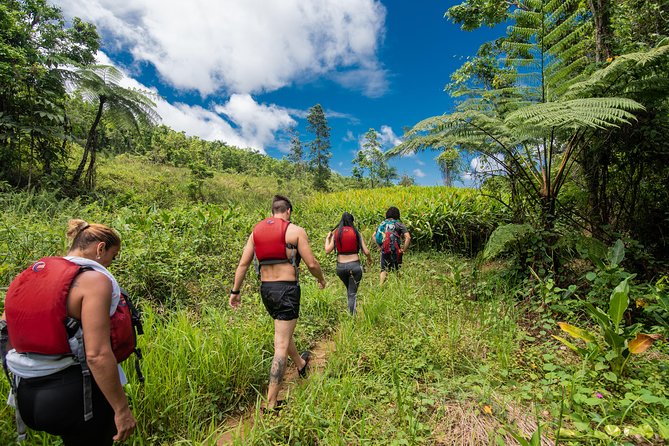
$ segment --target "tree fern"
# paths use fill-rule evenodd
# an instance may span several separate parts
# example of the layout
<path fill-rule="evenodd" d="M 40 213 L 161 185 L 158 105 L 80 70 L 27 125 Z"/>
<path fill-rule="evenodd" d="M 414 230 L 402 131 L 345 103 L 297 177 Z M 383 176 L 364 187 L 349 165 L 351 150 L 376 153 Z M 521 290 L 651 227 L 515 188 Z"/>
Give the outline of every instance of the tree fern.
<path fill-rule="evenodd" d="M 77 70 L 76 82 L 80 93 L 84 99 L 97 104 L 97 113 L 89 130 L 81 161 L 72 178 L 72 184 L 77 185 L 88 163 L 86 171 L 86 183 L 89 188 L 93 188 L 95 182 L 96 136 L 97 128 L 104 113 L 113 122 L 122 127 L 139 129 L 139 121 L 154 122 L 159 118 L 154 109 L 155 105 L 151 98 L 153 94 L 149 92 L 125 88 L 119 85 L 123 78 L 123 74 L 113 66 L 99 65 Z M 87 160 L 90 154 L 90 161 Z"/>
<path fill-rule="evenodd" d="M 542 210 L 540 219 L 551 226 L 558 194 L 573 164 L 573 156 L 582 148 L 578 144 L 592 130 L 615 128 L 635 121 L 635 113 L 643 110 L 643 106 L 631 99 L 622 97 L 598 97 L 592 94 L 580 96 L 574 93 L 577 89 L 583 90 L 598 79 L 606 82 L 607 76 L 597 71 L 593 76 L 589 56 L 593 27 L 589 20 L 589 11 L 577 0 L 528 0 L 514 2 L 515 7 L 508 12 L 514 21 L 506 36 L 477 57 L 466 70 L 459 72 L 457 96 L 467 98 L 459 103 L 457 112 L 423 120 L 406 133 L 404 142 L 390 151 L 390 155 L 411 153 L 431 148 L 453 148 L 481 155 L 497 161 L 511 178 L 533 198 Z M 503 76 L 511 82 L 497 89 L 492 80 Z M 491 59 L 491 53 L 500 56 L 495 64 Z M 653 59 L 637 56 L 636 61 Z M 468 89 L 467 74 L 473 88 Z M 482 68 L 478 73 L 473 67 Z"/>

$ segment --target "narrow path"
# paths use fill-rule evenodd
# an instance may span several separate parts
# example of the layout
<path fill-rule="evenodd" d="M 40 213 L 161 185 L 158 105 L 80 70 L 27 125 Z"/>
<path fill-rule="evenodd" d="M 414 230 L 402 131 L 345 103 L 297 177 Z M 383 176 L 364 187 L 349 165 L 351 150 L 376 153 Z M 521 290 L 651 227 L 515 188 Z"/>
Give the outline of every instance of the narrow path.
<path fill-rule="evenodd" d="M 221 435 L 217 441 L 217 446 L 232 445 L 235 438 L 241 437 L 243 439 L 247 433 L 251 431 L 255 423 L 256 411 L 255 403 L 248 407 L 246 411 L 240 415 L 232 418 L 226 421 Z M 311 358 L 309 364 L 309 375 L 316 373 L 321 373 L 325 367 L 329 354 L 335 350 L 335 344 L 333 340 L 329 339 L 323 339 L 315 344 L 310 350 L 311 354 Z M 278 397 L 279 401 L 287 399 L 291 389 L 300 384 L 296 367 L 290 367 L 286 372 L 284 379 L 284 383 Z"/>

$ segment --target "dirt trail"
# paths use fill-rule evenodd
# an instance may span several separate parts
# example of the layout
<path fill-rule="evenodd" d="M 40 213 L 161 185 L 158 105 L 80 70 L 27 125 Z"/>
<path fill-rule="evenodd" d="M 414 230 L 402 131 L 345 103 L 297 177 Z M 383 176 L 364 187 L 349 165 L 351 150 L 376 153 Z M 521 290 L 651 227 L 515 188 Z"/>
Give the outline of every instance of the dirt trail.
<path fill-rule="evenodd" d="M 241 436 L 242 439 L 252 429 L 255 422 L 256 412 L 255 403 L 247 408 L 245 412 L 228 420 L 225 424 L 222 434 L 217 441 L 217 446 L 231 445 L 236 437 Z M 329 339 L 325 339 L 320 341 L 310 349 L 311 354 L 311 358 L 309 362 L 309 375 L 322 372 L 325 367 L 329 354 L 336 349 L 333 341 Z M 284 378 L 284 383 L 278 397 L 279 401 L 286 399 L 292 388 L 299 384 L 300 380 L 297 371 L 296 367 L 289 367 Z"/>

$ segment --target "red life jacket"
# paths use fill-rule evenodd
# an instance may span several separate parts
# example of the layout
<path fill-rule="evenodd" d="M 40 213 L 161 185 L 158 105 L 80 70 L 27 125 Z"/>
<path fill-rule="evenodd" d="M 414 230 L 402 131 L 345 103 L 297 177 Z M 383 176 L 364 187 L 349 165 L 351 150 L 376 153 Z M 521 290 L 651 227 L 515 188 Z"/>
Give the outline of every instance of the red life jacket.
<path fill-rule="evenodd" d="M 19 353 L 28 352 L 49 355 L 67 355 L 72 354 L 68 341 L 68 334 L 65 323 L 68 318 L 67 314 L 66 303 L 72 282 L 78 274 L 86 269 L 61 257 L 47 257 L 41 259 L 16 277 L 7 290 L 5 302 L 5 309 L 9 339 L 13 348 Z M 126 299 L 123 295 L 115 312 L 110 319 L 110 333 L 113 352 L 118 362 L 124 361 L 136 348 L 136 340 L 131 311 Z"/>
<path fill-rule="evenodd" d="M 253 230 L 253 238 L 255 249 L 255 253 L 260 265 L 291 262 L 286 253 L 286 248 L 294 248 L 286 243 L 285 238 L 286 232 L 290 222 L 283 219 L 270 217 L 256 224 Z"/>
<path fill-rule="evenodd" d="M 354 228 L 347 226 L 343 226 L 341 232 L 341 241 L 339 235 L 339 229 L 336 229 L 334 233 L 335 246 L 338 254 L 357 254 L 360 248 L 359 244 L 358 235 L 354 229 Z"/>

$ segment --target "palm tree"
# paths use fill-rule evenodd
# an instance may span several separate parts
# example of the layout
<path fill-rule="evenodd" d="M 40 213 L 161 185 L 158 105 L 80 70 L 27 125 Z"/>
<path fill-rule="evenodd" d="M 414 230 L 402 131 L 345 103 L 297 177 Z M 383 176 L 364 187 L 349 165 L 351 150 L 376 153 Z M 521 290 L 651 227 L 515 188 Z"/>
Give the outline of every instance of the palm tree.
<path fill-rule="evenodd" d="M 72 178 L 72 185 L 78 185 L 85 168 L 86 169 L 85 184 L 91 190 L 95 184 L 95 166 L 97 147 L 97 129 L 104 113 L 117 125 L 129 128 L 133 128 L 139 131 L 140 122 L 156 122 L 159 118 L 154 108 L 155 104 L 151 98 L 152 94 L 141 90 L 126 88 L 119 85 L 123 76 L 121 72 L 112 66 L 97 65 L 90 67 L 83 68 L 77 71 L 77 86 L 84 99 L 93 102 L 97 102 L 97 112 L 89 130 L 82 158 Z"/>

